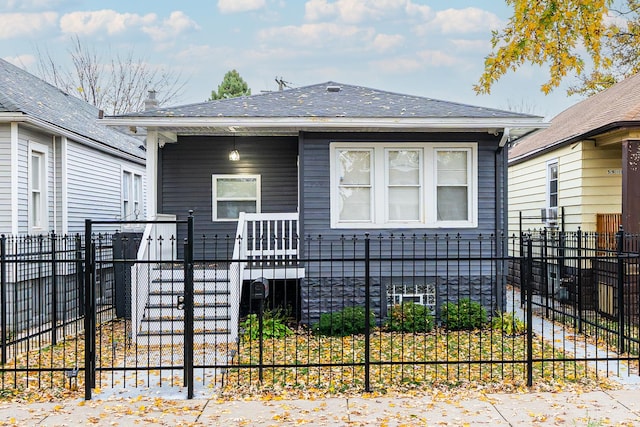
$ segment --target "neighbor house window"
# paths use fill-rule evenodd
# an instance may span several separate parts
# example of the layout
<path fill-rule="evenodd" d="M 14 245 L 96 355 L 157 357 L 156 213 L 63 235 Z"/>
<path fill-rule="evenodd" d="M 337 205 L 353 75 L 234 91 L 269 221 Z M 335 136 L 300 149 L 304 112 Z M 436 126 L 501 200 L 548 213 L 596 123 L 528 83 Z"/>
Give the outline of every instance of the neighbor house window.
<path fill-rule="evenodd" d="M 36 231 L 46 230 L 48 226 L 47 191 L 48 187 L 47 174 L 47 147 L 36 143 L 30 143 L 29 148 L 28 182 L 29 190 L 29 228 Z"/>
<path fill-rule="evenodd" d="M 558 165 L 557 161 L 547 163 L 547 175 L 548 179 L 547 192 L 548 208 L 557 210 L 558 206 Z"/>
<path fill-rule="evenodd" d="M 121 214 L 123 220 L 139 220 L 142 213 L 142 175 L 134 172 L 124 170 L 122 173 L 122 210 Z"/>
<path fill-rule="evenodd" d="M 431 227 L 477 227 L 476 177 L 477 157 L 475 144 L 461 143 L 452 146 L 440 143 L 406 143 L 402 144 L 380 143 L 332 143 L 331 148 L 331 225 L 336 228 Z"/>
<path fill-rule="evenodd" d="M 237 220 L 239 216 L 240 212 L 251 213 L 256 213 L 260 212 L 260 175 L 213 175 L 212 183 L 213 193 L 213 221 Z"/>

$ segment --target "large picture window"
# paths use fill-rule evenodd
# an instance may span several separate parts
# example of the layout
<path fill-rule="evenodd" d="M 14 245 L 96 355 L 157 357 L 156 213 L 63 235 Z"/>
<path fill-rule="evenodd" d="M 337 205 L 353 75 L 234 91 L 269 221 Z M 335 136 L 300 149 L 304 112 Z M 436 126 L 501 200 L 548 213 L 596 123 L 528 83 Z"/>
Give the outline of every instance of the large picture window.
<path fill-rule="evenodd" d="M 441 143 L 381 143 L 361 144 L 335 142 L 331 146 L 331 223 L 334 228 L 388 228 L 477 227 L 477 156 L 476 143 L 458 143 L 454 145 Z"/>
<path fill-rule="evenodd" d="M 237 220 L 239 216 L 240 212 L 251 213 L 260 213 L 260 175 L 213 175 L 212 185 L 213 191 L 213 221 L 222 221 Z"/>

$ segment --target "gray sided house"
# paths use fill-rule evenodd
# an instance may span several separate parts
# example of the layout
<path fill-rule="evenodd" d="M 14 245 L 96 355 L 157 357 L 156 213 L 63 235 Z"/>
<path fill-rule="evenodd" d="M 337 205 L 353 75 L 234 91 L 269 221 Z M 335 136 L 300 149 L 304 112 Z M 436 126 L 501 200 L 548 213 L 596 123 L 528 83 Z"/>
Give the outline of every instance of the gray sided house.
<path fill-rule="evenodd" d="M 98 123 L 98 109 L 87 103 L 66 93 L 4 60 L 0 60 L 0 180 L 0 232 L 6 234 L 46 234 L 52 231 L 60 235 L 83 232 L 85 219 L 105 220 L 145 218 L 145 153 L 142 141 Z"/>
<path fill-rule="evenodd" d="M 250 96 L 161 109 L 102 119 L 106 125 L 146 128 L 149 177 L 148 206 L 150 214 L 174 215 L 183 220 L 189 209 L 195 211 L 195 236 L 240 236 L 245 243 L 239 254 L 256 254 L 250 240 L 267 229 L 285 239 L 299 236 L 298 242 L 272 250 L 307 259 L 340 258 L 321 242 L 375 236 L 377 256 L 382 258 L 394 256 L 394 244 L 381 243 L 392 236 L 457 235 L 472 237 L 495 235 L 507 231 L 506 183 L 507 141 L 544 126 L 540 117 L 331 82 Z M 254 270 L 243 273 L 244 281 L 263 275 L 269 279 L 295 278 L 301 289 L 302 311 L 315 320 L 322 309 L 315 307 L 319 301 L 334 298 L 336 307 L 344 303 L 343 289 L 364 286 L 364 267 L 332 263 L 308 262 L 304 269 Z M 445 266 L 422 265 L 413 269 L 409 280 L 455 287 L 455 281 L 478 280 L 477 293 L 482 293 L 481 287 L 495 285 L 496 265 L 456 273 L 456 280 L 437 280 Z M 393 263 L 381 263 L 370 279 L 381 302 L 387 300 L 398 280 L 408 280 L 407 269 L 396 279 Z M 219 244 L 215 252 L 221 258 L 230 256 L 230 251 Z M 420 249 L 424 254 L 434 251 L 423 244 Z M 363 254 L 360 245 L 354 254 Z"/>
<path fill-rule="evenodd" d="M 144 142 L 98 123 L 98 109 L 66 93 L 0 58 L 0 233 L 8 238 L 7 255 L 20 263 L 8 263 L 6 278 L 16 286 L 8 287 L 7 303 L 9 319 L 19 328 L 30 322 L 45 321 L 51 313 L 51 280 L 53 267 L 43 264 L 28 263 L 36 259 L 51 259 L 52 244 L 56 245 L 60 264 L 57 270 L 60 298 L 78 291 L 74 264 L 65 260 L 76 252 L 76 236 L 83 236 L 85 219 L 106 220 L 145 218 L 145 191 L 146 183 Z M 58 306 L 59 314 L 76 313 L 78 297 L 70 306 Z M 113 234 L 114 227 L 102 230 Z"/>

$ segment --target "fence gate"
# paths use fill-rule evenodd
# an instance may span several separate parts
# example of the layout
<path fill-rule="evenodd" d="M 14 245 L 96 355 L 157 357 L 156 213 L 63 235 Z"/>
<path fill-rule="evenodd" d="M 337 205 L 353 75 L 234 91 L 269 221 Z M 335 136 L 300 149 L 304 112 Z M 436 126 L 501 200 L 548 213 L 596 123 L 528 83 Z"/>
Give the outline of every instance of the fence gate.
<path fill-rule="evenodd" d="M 93 389 L 142 387 L 186 389 L 188 398 L 192 398 L 194 393 L 193 354 L 194 327 L 193 252 L 193 217 L 191 213 L 186 220 L 150 221 L 85 221 L 84 317 L 85 341 L 85 399 L 91 399 Z M 128 230 L 139 230 L 146 225 L 145 232 L 117 232 L 108 242 L 99 231 Z M 178 235 L 184 242 L 179 243 Z"/>

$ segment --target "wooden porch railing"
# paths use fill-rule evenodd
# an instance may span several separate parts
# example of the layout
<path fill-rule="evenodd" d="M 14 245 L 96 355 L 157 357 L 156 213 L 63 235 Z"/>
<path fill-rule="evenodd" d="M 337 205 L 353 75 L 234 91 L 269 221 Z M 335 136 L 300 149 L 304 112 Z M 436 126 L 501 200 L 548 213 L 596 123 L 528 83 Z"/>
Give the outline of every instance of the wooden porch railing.
<path fill-rule="evenodd" d="M 297 213 L 287 213 L 251 214 L 247 213 L 240 216 L 238 229 L 241 229 L 240 224 L 243 225 L 240 235 L 242 240 L 240 256 L 255 262 L 267 261 L 275 265 L 288 265 L 297 262 L 298 252 L 298 236 L 299 230 Z"/>

